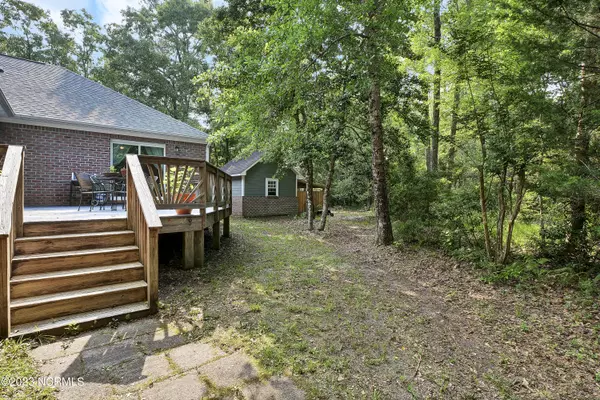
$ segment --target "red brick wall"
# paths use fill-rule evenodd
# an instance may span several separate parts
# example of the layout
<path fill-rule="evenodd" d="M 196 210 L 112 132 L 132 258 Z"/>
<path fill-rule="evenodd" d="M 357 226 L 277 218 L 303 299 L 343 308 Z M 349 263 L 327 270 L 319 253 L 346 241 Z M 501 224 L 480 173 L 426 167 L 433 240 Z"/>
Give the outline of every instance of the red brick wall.
<path fill-rule="evenodd" d="M 110 141 L 118 139 L 151 143 L 166 144 L 166 156 L 205 159 L 205 151 L 206 145 L 165 140 L 147 139 L 118 135 L 17 124 L 0 123 L 0 144 L 26 145 L 25 156 L 25 205 L 68 205 L 71 173 L 76 172 L 101 173 L 110 171 Z M 174 147 L 179 147 L 178 153 Z"/>
<path fill-rule="evenodd" d="M 245 196 L 242 197 L 243 209 L 242 213 L 244 217 L 276 216 L 279 215 L 294 215 L 298 213 L 298 202 L 297 197 L 255 197 Z M 233 205 L 235 208 L 235 201 Z"/>

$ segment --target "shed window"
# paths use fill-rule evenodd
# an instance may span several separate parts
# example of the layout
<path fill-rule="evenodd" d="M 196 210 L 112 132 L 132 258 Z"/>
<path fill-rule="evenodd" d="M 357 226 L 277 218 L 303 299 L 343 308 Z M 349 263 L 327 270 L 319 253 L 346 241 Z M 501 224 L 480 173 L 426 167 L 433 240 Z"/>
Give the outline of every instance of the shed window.
<path fill-rule="evenodd" d="M 266 196 L 278 196 L 279 194 L 279 184 L 278 179 L 266 178 Z"/>

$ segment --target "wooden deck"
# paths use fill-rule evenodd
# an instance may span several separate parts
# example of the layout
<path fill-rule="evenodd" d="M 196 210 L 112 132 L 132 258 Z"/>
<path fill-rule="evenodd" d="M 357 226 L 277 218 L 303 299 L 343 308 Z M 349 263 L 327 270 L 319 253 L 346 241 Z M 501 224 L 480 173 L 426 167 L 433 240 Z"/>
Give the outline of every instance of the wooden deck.
<path fill-rule="evenodd" d="M 120 208 L 89 211 L 89 207 L 41 207 L 24 207 L 24 148 L 20 146 L 0 146 L 0 155 L 5 154 L 0 177 L 0 337 L 11 337 L 46 332 L 60 332 L 70 326 L 76 325 L 82 328 L 99 326 L 116 318 L 130 318 L 156 312 L 158 299 L 158 235 L 162 233 L 181 233 L 183 237 L 183 268 L 203 267 L 204 262 L 204 229 L 212 229 L 212 248 L 220 248 L 220 236 L 229 237 L 229 221 L 232 209 L 231 177 L 209 163 L 199 160 L 131 155 L 127 155 L 127 211 Z M 175 209 L 191 209 L 190 215 L 177 215 Z"/>
<path fill-rule="evenodd" d="M 89 211 L 89 205 L 81 207 L 79 211 L 77 206 L 64 206 L 34 207 L 32 206 L 24 208 L 24 222 L 39 222 L 62 221 L 100 220 L 105 219 L 127 219 L 127 211 L 123 209 L 120 204 L 116 210 L 112 210 L 107 206 L 105 210 L 101 210 L 96 207 L 93 211 Z M 173 217 L 183 218 L 190 217 L 201 217 L 200 210 L 192 210 L 192 215 L 184 216 L 178 216 L 174 210 L 161 209 L 163 210 L 157 210 L 161 220 Z M 215 211 L 213 207 L 209 207 L 205 209 L 207 215 L 211 214 Z M 220 211 L 227 210 L 221 206 Z"/>

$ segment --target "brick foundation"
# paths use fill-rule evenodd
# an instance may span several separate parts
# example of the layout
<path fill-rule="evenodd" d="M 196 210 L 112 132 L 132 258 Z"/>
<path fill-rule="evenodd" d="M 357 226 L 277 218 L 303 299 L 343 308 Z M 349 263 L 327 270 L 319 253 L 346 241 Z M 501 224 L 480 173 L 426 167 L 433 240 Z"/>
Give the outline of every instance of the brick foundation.
<path fill-rule="evenodd" d="M 232 196 L 232 215 L 241 216 L 242 216 L 243 212 L 242 214 L 243 208 L 242 210 L 243 204 L 242 197 L 240 196 Z"/>
<path fill-rule="evenodd" d="M 296 197 L 280 197 L 276 198 L 266 197 L 250 197 L 244 196 L 242 199 L 243 210 L 242 215 L 246 217 L 273 216 L 280 215 L 295 215 L 298 211 L 298 201 Z"/>
<path fill-rule="evenodd" d="M 0 144 L 25 145 L 25 205 L 68 205 L 71 173 L 76 172 L 85 172 L 93 174 L 108 172 L 110 168 L 110 140 L 124 140 L 151 143 L 165 144 L 166 150 L 166 156 L 205 159 L 205 144 L 191 143 L 175 141 L 150 139 L 93 132 L 6 123 L 0 123 Z"/>

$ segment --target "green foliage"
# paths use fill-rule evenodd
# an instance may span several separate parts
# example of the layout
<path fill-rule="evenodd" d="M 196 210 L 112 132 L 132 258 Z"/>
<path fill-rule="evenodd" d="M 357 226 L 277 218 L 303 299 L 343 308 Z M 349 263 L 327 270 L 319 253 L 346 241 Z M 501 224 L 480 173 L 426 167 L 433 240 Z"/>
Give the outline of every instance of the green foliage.
<path fill-rule="evenodd" d="M 206 3 L 187 0 L 166 0 L 148 2 L 139 9 L 129 8 L 123 12 L 123 24 L 112 24 L 107 27 L 106 47 L 103 51 L 103 67 L 97 71 L 97 78 L 106 85 L 124 94 L 180 120 L 195 125 L 199 125 L 193 115 L 206 113 L 205 105 L 197 102 L 197 89 L 193 83 L 194 78 L 208 69 L 206 58 L 206 46 L 203 39 L 197 35 L 199 25 L 209 17 L 210 9 Z"/>

